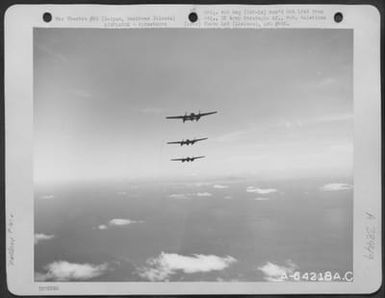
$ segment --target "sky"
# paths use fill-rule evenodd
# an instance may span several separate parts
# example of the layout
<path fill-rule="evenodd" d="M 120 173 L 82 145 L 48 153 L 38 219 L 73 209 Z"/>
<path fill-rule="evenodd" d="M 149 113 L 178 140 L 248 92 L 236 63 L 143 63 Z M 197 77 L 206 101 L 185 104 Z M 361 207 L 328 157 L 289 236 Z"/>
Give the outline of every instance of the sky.
<path fill-rule="evenodd" d="M 352 92 L 353 40 L 352 30 L 302 29 L 214 30 L 158 29 L 101 29 L 35 28 L 34 36 L 34 179 L 37 183 L 107 179 L 165 179 L 230 176 L 252 176 L 273 179 L 293 177 L 313 177 L 333 175 L 351 176 L 353 164 L 353 96 Z M 194 123 L 175 120 L 165 120 L 166 116 L 200 111 L 219 111 Z M 186 148 L 165 143 L 195 137 L 208 137 L 208 139 Z M 170 158 L 205 155 L 205 159 L 186 164 L 171 162 Z"/>

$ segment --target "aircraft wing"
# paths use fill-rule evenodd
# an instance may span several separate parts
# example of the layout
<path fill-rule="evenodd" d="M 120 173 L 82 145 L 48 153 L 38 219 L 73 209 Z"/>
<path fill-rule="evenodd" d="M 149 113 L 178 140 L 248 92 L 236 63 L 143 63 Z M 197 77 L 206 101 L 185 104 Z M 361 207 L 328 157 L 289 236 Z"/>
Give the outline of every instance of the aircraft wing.
<path fill-rule="evenodd" d="M 179 158 L 175 159 L 171 159 L 171 161 L 182 161 L 186 159 L 183 158 Z"/>
<path fill-rule="evenodd" d="M 205 158 L 205 156 L 195 156 L 197 157 L 192 157 L 195 159 Z"/>
<path fill-rule="evenodd" d="M 185 117 L 183 116 L 167 116 L 166 119 L 182 119 Z"/>
<path fill-rule="evenodd" d="M 218 113 L 219 112 L 215 111 L 214 112 L 200 113 L 200 116 L 205 116 Z"/>
<path fill-rule="evenodd" d="M 199 141 L 206 140 L 209 138 L 205 137 L 207 138 L 202 138 L 194 139 L 194 141 Z"/>
<path fill-rule="evenodd" d="M 179 144 L 183 143 L 179 141 L 176 141 L 172 142 L 167 142 L 167 144 Z"/>

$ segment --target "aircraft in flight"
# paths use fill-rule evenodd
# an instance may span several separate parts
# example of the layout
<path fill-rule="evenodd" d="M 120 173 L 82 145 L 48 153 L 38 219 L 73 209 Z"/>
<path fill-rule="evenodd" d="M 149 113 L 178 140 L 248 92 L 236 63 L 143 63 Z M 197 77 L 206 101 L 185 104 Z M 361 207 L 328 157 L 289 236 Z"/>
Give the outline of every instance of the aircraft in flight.
<path fill-rule="evenodd" d="M 216 114 L 217 112 L 218 111 L 203 113 L 202 114 L 199 110 L 199 113 L 191 113 L 189 114 L 185 113 L 185 115 L 177 116 L 167 116 L 166 119 L 182 119 L 183 123 L 187 121 L 199 121 L 201 117 L 209 115 Z"/>
<path fill-rule="evenodd" d="M 171 161 L 179 161 L 183 163 L 186 162 L 192 162 L 196 159 L 205 158 L 205 156 L 197 156 L 193 157 L 189 157 L 183 158 L 171 159 Z"/>
<path fill-rule="evenodd" d="M 179 144 L 180 146 L 187 145 L 187 146 L 189 145 L 193 145 L 197 142 L 209 139 L 207 137 L 205 138 L 200 138 L 196 139 L 196 138 L 189 140 L 191 139 L 188 139 L 180 141 L 171 142 L 167 142 L 167 144 Z"/>

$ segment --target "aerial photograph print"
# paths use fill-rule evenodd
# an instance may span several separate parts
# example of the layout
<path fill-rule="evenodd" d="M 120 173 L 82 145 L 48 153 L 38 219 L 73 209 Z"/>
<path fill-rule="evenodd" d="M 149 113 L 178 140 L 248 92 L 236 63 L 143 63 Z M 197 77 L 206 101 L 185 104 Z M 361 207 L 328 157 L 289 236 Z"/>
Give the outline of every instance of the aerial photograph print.
<path fill-rule="evenodd" d="M 348 29 L 161 29 L 33 28 L 34 200 L 34 280 L 48 282 L 232 282 L 353 281 L 353 31 Z"/>

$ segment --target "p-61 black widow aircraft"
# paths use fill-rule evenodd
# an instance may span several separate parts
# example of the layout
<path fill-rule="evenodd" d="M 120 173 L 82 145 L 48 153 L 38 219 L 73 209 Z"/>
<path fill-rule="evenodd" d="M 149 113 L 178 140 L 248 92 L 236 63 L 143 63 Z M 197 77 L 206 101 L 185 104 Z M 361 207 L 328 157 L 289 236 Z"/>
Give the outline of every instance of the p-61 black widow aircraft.
<path fill-rule="evenodd" d="M 205 138 L 201 138 L 195 139 L 197 138 L 191 139 L 193 140 L 188 139 L 180 141 L 171 142 L 167 142 L 167 144 L 179 144 L 180 146 L 187 145 L 187 146 L 190 145 L 194 145 L 196 142 L 201 141 L 209 139 L 207 137 Z"/>
<path fill-rule="evenodd" d="M 171 159 L 171 161 L 179 161 L 183 163 L 186 162 L 192 162 L 196 159 L 204 158 L 206 156 L 198 156 L 194 157 L 189 157 L 183 158 Z"/>
<path fill-rule="evenodd" d="M 189 114 L 185 113 L 185 115 L 177 116 L 167 116 L 166 119 L 182 119 L 183 123 L 186 121 L 199 121 L 199 120 L 201 117 L 217 113 L 217 111 L 212 112 L 202 113 L 199 110 L 199 113 L 191 113 Z"/>

